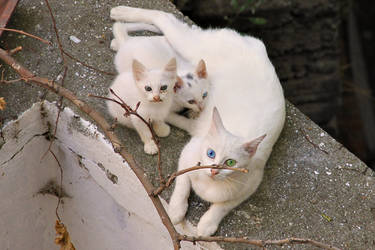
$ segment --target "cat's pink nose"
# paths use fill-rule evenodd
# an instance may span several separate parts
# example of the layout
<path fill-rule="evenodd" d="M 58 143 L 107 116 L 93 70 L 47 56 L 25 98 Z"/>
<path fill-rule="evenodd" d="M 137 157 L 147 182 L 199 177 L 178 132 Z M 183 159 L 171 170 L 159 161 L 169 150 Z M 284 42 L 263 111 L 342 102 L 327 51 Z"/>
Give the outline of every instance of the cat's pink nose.
<path fill-rule="evenodd" d="M 218 174 L 219 172 L 219 170 L 217 169 L 211 169 L 211 177 L 212 177 Z"/>
<path fill-rule="evenodd" d="M 160 102 L 161 100 L 159 95 L 155 95 L 157 96 L 153 96 L 153 100 L 157 102 Z"/>
<path fill-rule="evenodd" d="M 198 104 L 199 111 L 202 111 L 204 107 L 205 106 L 201 103 Z"/>

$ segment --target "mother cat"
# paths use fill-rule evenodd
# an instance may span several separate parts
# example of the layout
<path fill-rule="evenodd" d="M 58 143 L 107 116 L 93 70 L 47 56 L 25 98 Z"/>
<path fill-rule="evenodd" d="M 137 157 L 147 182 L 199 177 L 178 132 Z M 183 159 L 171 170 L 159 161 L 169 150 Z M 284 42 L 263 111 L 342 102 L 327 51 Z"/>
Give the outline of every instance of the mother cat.
<path fill-rule="evenodd" d="M 199 162 L 204 165 L 214 164 L 245 168 L 249 170 L 247 174 L 236 171 L 226 170 L 203 169 L 179 176 L 176 181 L 176 186 L 169 204 L 169 214 L 173 223 L 178 223 L 184 218 L 188 205 L 187 201 L 191 186 L 199 196 L 212 203 L 209 209 L 201 218 L 197 227 L 198 235 L 207 236 L 212 234 L 216 231 L 221 220 L 227 213 L 254 193 L 262 180 L 265 164 L 282 129 L 285 118 L 285 106 L 283 92 L 274 68 L 269 59 L 264 44 L 259 40 L 250 36 L 243 36 L 230 29 L 216 29 L 203 30 L 197 27 L 191 27 L 176 19 L 173 15 L 160 11 L 119 6 L 111 9 L 111 18 L 120 21 L 151 24 L 154 30 L 160 30 L 177 53 L 193 63 L 202 59 L 208 64 L 212 83 L 211 95 L 206 107 L 197 120 L 192 123 L 189 132 L 194 136 L 183 150 L 179 162 L 179 170 L 194 166 Z M 187 118 L 185 122 L 193 122 Z"/>

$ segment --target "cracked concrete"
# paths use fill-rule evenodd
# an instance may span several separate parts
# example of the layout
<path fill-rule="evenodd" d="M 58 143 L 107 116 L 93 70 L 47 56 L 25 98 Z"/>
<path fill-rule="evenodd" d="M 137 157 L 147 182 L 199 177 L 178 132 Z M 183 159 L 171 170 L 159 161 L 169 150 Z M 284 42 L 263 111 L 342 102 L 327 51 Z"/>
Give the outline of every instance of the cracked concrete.
<path fill-rule="evenodd" d="M 292 105 L 288 103 L 285 127 L 267 165 L 263 182 L 255 194 L 226 217 L 218 230 L 217 235 L 232 236 L 246 236 L 259 239 L 279 239 L 289 237 L 311 238 L 345 249 L 375 249 L 375 173 L 362 162 L 300 112 Z M 88 64 L 105 71 L 114 72 L 113 61 L 113 53 L 109 48 L 112 22 L 109 18 L 109 9 L 120 4 L 140 7 L 160 9 L 181 15 L 168 0 L 161 0 L 93 1 L 63 1 L 51 0 L 51 6 L 54 10 L 63 45 L 68 52 Z M 1 37 L 0 46 L 11 48 L 22 45 L 25 49 L 16 55 L 17 60 L 39 75 L 55 79 L 62 73 L 62 62 L 57 46 L 46 6 L 40 1 L 30 0 L 20 2 L 8 27 L 23 30 L 47 39 L 53 41 L 54 46 L 47 46 L 36 41 L 18 34 L 6 33 Z M 106 116 L 105 103 L 101 100 L 88 98 L 86 94 L 105 95 L 113 78 L 82 66 L 71 60 L 65 86 Z M 21 81 L 13 84 L 0 86 L 0 95 L 5 97 L 8 104 L 5 111 L 1 111 L 0 115 L 4 122 L 10 121 L 45 96 L 50 100 L 56 100 L 56 96 L 38 87 L 29 86 Z M 121 127 L 116 130 L 128 150 L 144 168 L 155 185 L 157 180 L 156 157 L 145 155 L 139 138 L 134 131 Z M 175 171 L 180 151 L 190 137 L 181 130 L 173 129 L 170 137 L 161 139 L 163 170 L 165 174 Z M 193 195 L 189 202 L 188 219 L 195 225 L 209 205 Z M 248 246 L 237 244 L 220 244 L 225 249 L 249 249 Z M 4 66 L 6 79 L 15 79 L 17 76 Z M 76 44 L 68 38 L 73 35 L 82 41 Z M 172 189 L 168 189 L 162 196 L 167 200 L 170 196 Z M 311 249 L 311 247 L 293 246 L 293 249 Z M 30 118 L 30 125 L 34 119 L 44 119 L 42 116 Z M 108 188 L 115 185 L 106 178 Z M 80 116 L 85 117 L 76 108 L 72 107 Z M 9 150 L 3 145 L 0 153 Z M 49 130 L 45 123 L 43 132 Z M 0 175 L 0 184 L 2 179 L 9 177 Z M 12 131 L 14 135 L 22 132 Z M 144 197 L 132 197 L 137 200 Z"/>

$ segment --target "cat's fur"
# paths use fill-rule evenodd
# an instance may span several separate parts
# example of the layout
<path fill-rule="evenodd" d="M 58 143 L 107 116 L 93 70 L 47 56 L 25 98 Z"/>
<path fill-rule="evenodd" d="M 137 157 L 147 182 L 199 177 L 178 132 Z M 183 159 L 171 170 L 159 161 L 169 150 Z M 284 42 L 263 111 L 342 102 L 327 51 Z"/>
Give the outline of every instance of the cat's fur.
<path fill-rule="evenodd" d="M 176 114 L 185 108 L 189 109 L 188 116 L 193 119 L 202 111 L 205 105 L 206 99 L 209 93 L 210 83 L 208 76 L 205 62 L 201 60 L 194 66 L 173 50 L 167 41 L 163 36 L 128 36 L 127 24 L 116 22 L 113 26 L 113 30 L 114 38 L 111 43 L 111 48 L 117 52 L 114 60 L 117 71 L 120 73 L 127 70 L 130 66 L 132 57 L 145 63 L 147 67 L 155 68 L 162 67 L 166 62 L 167 58 L 175 57 L 177 62 L 177 73 L 179 77 L 174 89 L 176 93 L 171 111 L 175 113 L 169 117 L 168 122 L 183 129 L 186 129 L 183 124 L 179 124 L 177 119 L 177 123 L 174 122 Z"/>
<path fill-rule="evenodd" d="M 170 111 L 173 101 L 174 89 L 174 85 L 177 79 L 176 70 L 176 59 L 173 58 L 166 64 L 164 69 L 157 69 L 147 68 L 141 63 L 135 59 L 134 60 L 128 71 L 122 71 L 116 78 L 111 86 L 112 90 L 131 107 L 135 108 L 138 102 L 141 102 L 137 112 L 147 121 L 151 121 L 154 130 L 157 135 L 161 137 L 169 136 L 170 130 L 169 126 L 164 122 Z M 131 128 L 135 128 L 144 144 L 144 151 L 148 154 L 153 154 L 157 153 L 157 147 L 152 138 L 152 135 L 148 127 L 137 117 L 133 115 L 126 117 L 124 115 L 125 111 L 119 104 L 107 100 L 108 111 L 112 116 L 117 118 L 118 122 Z M 111 93 L 109 97 L 116 99 Z"/>
<path fill-rule="evenodd" d="M 187 199 L 192 186 L 202 198 L 213 203 L 208 211 L 203 215 L 198 224 L 198 235 L 211 235 L 216 231 L 221 220 L 226 214 L 255 192 L 262 179 L 265 164 L 282 129 L 285 118 L 285 103 L 282 89 L 274 68 L 269 59 L 264 44 L 259 40 L 250 36 L 243 36 L 230 29 L 204 30 L 197 28 L 192 28 L 176 19 L 173 15 L 159 11 L 118 6 L 111 10 L 111 18 L 120 21 L 151 24 L 158 27 L 154 30 L 160 30 L 173 48 L 186 59 L 190 61 L 196 61 L 202 57 L 210 67 L 210 78 L 212 82 L 212 87 L 208 104 L 195 123 L 189 124 L 194 128 L 190 131 L 194 136 L 184 149 L 179 159 L 179 170 L 194 165 L 199 161 L 203 164 L 223 164 L 229 157 L 237 161 L 236 167 L 242 167 L 249 170 L 247 174 L 229 170 L 199 170 L 195 173 L 177 176 L 176 186 L 170 201 L 169 215 L 174 223 L 181 222 L 188 208 Z M 207 149 L 213 149 L 216 153 L 216 157 L 212 160 L 207 154 Z M 217 107 L 218 111 L 213 112 L 213 107 Z"/>

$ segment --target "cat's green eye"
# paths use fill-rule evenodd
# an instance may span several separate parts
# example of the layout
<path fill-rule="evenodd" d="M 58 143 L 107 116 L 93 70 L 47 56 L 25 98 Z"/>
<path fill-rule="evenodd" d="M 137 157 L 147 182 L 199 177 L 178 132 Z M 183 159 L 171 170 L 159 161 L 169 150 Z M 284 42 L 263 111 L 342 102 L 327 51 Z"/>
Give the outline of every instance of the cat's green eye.
<path fill-rule="evenodd" d="M 145 86 L 145 90 L 148 92 L 153 90 L 152 89 L 150 86 Z"/>
<path fill-rule="evenodd" d="M 225 165 L 229 166 L 227 167 L 232 167 L 236 165 L 237 162 L 235 161 L 237 160 L 229 159 L 225 161 Z"/>
<path fill-rule="evenodd" d="M 208 94 L 208 92 L 204 92 L 202 96 L 204 98 L 206 98 Z"/>
<path fill-rule="evenodd" d="M 168 86 L 166 85 L 162 85 L 160 88 L 160 90 L 165 91 L 166 90 Z"/>

